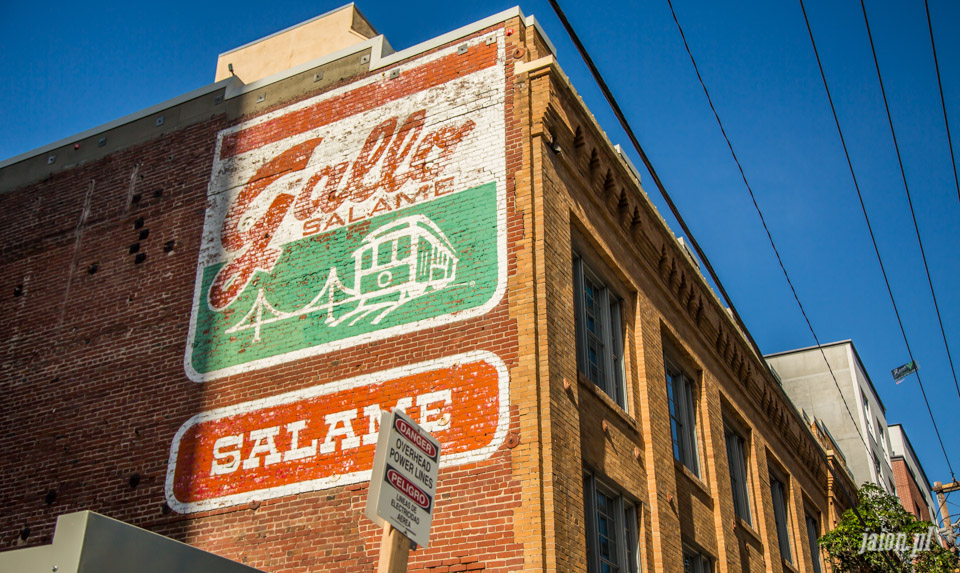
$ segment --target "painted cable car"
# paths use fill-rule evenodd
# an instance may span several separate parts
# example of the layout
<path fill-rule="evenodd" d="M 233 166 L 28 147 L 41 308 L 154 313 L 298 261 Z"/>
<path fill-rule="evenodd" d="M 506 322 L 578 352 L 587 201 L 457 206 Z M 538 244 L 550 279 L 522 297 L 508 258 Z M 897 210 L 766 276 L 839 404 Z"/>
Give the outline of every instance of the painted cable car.
<path fill-rule="evenodd" d="M 458 260 L 452 245 L 436 224 L 424 215 L 413 215 L 396 220 L 383 226 L 366 236 L 360 246 L 354 253 L 354 290 L 365 306 L 373 303 L 390 301 L 398 305 L 432 291 L 443 289 L 455 280 Z"/>

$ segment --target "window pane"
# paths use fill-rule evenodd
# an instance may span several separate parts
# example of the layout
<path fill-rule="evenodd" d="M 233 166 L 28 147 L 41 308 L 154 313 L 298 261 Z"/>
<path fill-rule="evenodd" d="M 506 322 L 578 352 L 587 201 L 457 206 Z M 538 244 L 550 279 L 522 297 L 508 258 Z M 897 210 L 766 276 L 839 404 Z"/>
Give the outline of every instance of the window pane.
<path fill-rule="evenodd" d="M 578 370 L 619 405 L 626 410 L 625 376 L 623 362 L 623 326 L 619 299 L 611 293 L 607 286 L 587 269 L 582 261 L 575 254 L 573 264 L 575 322 Z"/>
<path fill-rule="evenodd" d="M 778 543 L 782 558 L 789 563 L 793 564 L 791 548 L 789 538 L 789 527 L 785 489 L 784 484 L 776 478 L 771 475 L 770 482 L 771 492 L 773 503 L 778 539 Z"/>
<path fill-rule="evenodd" d="M 692 382 L 688 377 L 681 375 L 682 382 L 680 386 L 684 400 L 682 409 L 683 413 L 684 427 L 685 463 L 699 478 L 699 461 L 697 444 L 695 403 L 693 395 L 694 388 Z"/>
<path fill-rule="evenodd" d="M 679 414 L 676 401 L 676 387 L 673 373 L 668 370 L 666 375 L 667 383 L 667 393 L 673 443 L 674 456 L 678 460 L 682 462 L 684 461 L 680 435 L 682 431 L 682 423 L 679 418 Z"/>
<path fill-rule="evenodd" d="M 806 520 L 810 554 L 813 567 L 814 573 L 821 573 L 822 570 L 820 564 L 820 554 L 818 542 L 819 530 L 818 521 L 813 517 L 806 515 Z"/>
<path fill-rule="evenodd" d="M 597 518 L 599 555 L 601 562 L 601 570 L 606 571 L 620 571 L 619 549 L 617 545 L 618 525 L 615 515 L 616 500 L 599 491 L 597 491 Z"/>
<path fill-rule="evenodd" d="M 684 573 L 711 573 L 711 563 L 709 558 L 696 551 L 689 549 L 685 549 L 683 554 L 684 564 Z"/>
<path fill-rule="evenodd" d="M 588 571 L 592 573 L 602 572 L 621 573 L 639 573 L 638 562 L 638 542 L 636 522 L 636 507 L 625 500 L 617 492 L 597 484 L 592 476 L 584 475 L 584 495 L 587 532 Z"/>
<path fill-rule="evenodd" d="M 671 430 L 675 458 L 689 468 L 693 473 L 699 477 L 699 462 L 697 449 L 695 404 L 693 394 L 694 389 L 691 380 L 680 372 L 668 366 L 666 370 L 668 402 L 671 425 Z"/>
<path fill-rule="evenodd" d="M 626 558 L 627 558 L 625 570 L 631 573 L 638 573 L 637 550 L 638 538 L 636 528 L 636 511 L 634 506 L 629 504 L 624 503 L 624 541 L 626 552 Z"/>
<path fill-rule="evenodd" d="M 725 437 L 734 508 L 737 516 L 752 526 L 748 493 L 748 484 L 747 479 L 745 441 L 740 435 L 731 430 L 727 430 Z"/>
<path fill-rule="evenodd" d="M 611 396 L 617 403 L 626 408 L 625 390 L 623 382 L 624 378 L 623 350 L 622 333 L 623 327 L 619 301 L 612 301 L 609 306 L 610 350 L 610 361 L 609 384 L 612 388 Z"/>

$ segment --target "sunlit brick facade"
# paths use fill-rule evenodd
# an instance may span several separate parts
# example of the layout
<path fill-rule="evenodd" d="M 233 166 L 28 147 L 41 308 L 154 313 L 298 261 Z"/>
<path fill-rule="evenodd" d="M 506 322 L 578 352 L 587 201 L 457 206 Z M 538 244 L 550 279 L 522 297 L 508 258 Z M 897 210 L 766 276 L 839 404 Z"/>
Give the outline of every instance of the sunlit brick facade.
<path fill-rule="evenodd" d="M 230 78 L 142 114 L 0 165 L 4 292 L 2 313 L 4 390 L 0 538 L 4 550 L 49 543 L 57 515 L 88 508 L 266 571 L 369 571 L 376 563 L 381 530 L 362 515 L 381 409 L 401 407 L 442 441 L 443 454 L 431 542 L 411 554 L 411 571 L 594 571 L 603 563 L 632 571 L 818 571 L 809 531 L 823 534 L 830 518 L 827 456 L 642 190 L 637 172 L 607 139 L 555 61 L 553 46 L 534 20 L 513 9 L 395 54 L 380 36 L 246 86 Z"/>

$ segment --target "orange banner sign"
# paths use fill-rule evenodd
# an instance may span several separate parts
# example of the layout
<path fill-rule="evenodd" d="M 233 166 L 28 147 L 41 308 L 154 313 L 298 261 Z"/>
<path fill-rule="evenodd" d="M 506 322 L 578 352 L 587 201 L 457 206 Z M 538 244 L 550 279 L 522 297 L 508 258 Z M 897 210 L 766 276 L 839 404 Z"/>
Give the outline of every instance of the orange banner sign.
<path fill-rule="evenodd" d="M 400 408 L 442 443 L 441 467 L 485 460 L 502 444 L 508 425 L 508 376 L 504 363 L 490 352 L 474 352 L 322 385 L 201 413 L 188 420 L 173 437 L 166 482 L 166 498 L 171 508 L 183 514 L 361 482 L 369 480 L 379 428 L 381 410 Z"/>

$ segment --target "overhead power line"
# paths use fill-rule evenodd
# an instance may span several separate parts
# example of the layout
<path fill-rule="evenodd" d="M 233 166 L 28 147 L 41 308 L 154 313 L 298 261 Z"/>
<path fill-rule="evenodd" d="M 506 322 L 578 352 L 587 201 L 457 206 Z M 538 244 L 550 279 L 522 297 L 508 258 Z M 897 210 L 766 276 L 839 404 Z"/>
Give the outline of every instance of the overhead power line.
<path fill-rule="evenodd" d="M 671 0 L 666 0 L 684 46 L 705 96 L 733 159 L 736 164 L 765 232 L 796 303 L 817 346 L 832 378 L 847 412 L 852 422 L 857 425 L 856 420 L 846 400 L 842 399 L 842 391 L 835 374 L 826 356 L 822 345 L 808 316 L 791 279 L 760 207 L 737 154 L 727 133 L 703 78 L 698 65 L 690 47 Z M 867 451 L 871 449 L 862 435 L 858 431 L 858 436 Z"/>
<path fill-rule="evenodd" d="M 612 93 L 560 7 L 555 0 L 548 0 L 561 23 L 573 42 L 619 122 L 641 159 L 667 205 L 710 275 L 721 294 L 736 322 L 750 343 L 760 361 L 764 364 L 763 355 L 735 307 L 712 265 L 684 220 L 634 133 Z"/>
<path fill-rule="evenodd" d="M 887 117 L 897 157 L 898 163 L 920 250 L 923 264 L 926 274 L 951 369 L 956 384 L 957 378 L 938 305 L 914 209 L 892 118 L 883 82 L 878 60 L 866 10 L 864 0 L 860 0 L 864 20 L 876 70 Z M 951 472 L 951 476 L 955 478 L 950 462 L 928 400 L 918 370 L 917 380 L 949 468 Z M 907 348 L 910 359 L 914 362 L 914 358 L 907 343 Z M 958 385 L 958 396 L 960 396 L 960 385 Z M 905 345 L 907 339 L 904 335 Z"/>
<path fill-rule="evenodd" d="M 960 201 L 960 178 L 958 178 L 958 173 L 956 161 L 953 148 L 948 118 L 943 91 L 941 77 L 936 50 L 929 7 L 928 0 L 924 0 L 927 20 L 936 72 L 940 97 L 942 106 L 948 144 L 958 197 Z M 957 386 L 958 394 L 960 394 L 960 386 Z"/>
<path fill-rule="evenodd" d="M 882 258 L 880 254 L 875 235 L 865 205 L 846 142 L 825 74 L 822 63 L 803 0 L 799 0 L 801 9 L 827 97 L 854 186 L 874 249 L 889 297 L 891 301 L 904 343 L 913 361 L 912 355 L 903 324 Z M 953 476 L 952 468 L 941 438 L 940 443 L 948 466 Z M 928 411 L 935 428 L 937 428 L 935 420 L 927 402 Z M 925 392 L 923 397 L 926 403 Z"/>
<path fill-rule="evenodd" d="M 718 278 L 703 253 L 699 248 L 673 204 L 660 180 L 639 143 L 615 99 L 583 45 L 576 34 L 556 0 L 548 0 L 584 61 L 618 119 L 657 185 L 678 221 L 684 229 L 727 302 L 735 318 L 752 344 L 760 359 L 762 360 L 762 354 L 734 308 L 732 302 L 723 290 Z M 856 502 L 842 485 L 840 490 L 858 519 L 865 529 L 870 530 L 864 519 L 857 509 Z M 826 467 L 837 481 L 842 481 L 836 470 L 829 463 Z M 899 570 L 889 557 L 884 554 L 885 558 L 894 570 Z"/>

